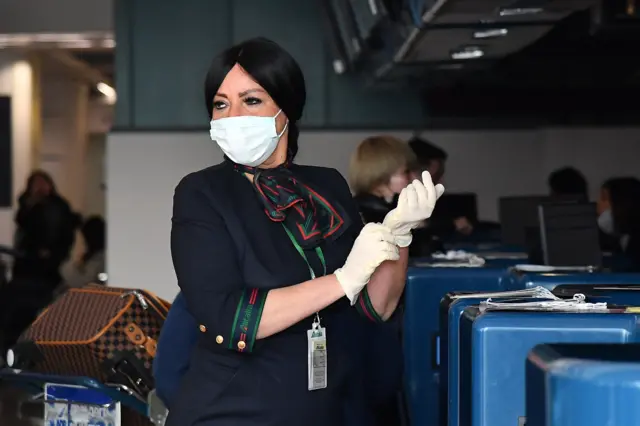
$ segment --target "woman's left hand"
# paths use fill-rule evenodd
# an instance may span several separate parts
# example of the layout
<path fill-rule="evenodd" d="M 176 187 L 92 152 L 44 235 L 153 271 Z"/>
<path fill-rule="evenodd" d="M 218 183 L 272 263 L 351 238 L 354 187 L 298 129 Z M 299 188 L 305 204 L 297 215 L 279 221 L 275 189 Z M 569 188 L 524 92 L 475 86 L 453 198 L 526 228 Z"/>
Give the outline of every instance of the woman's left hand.
<path fill-rule="evenodd" d="M 405 188 L 404 188 L 400 194 L 397 207 L 389 212 L 382 223 L 391 230 L 396 240 L 396 244 L 400 247 L 405 247 L 409 246 L 412 240 L 411 230 L 416 228 L 422 222 L 430 217 L 435 207 L 437 201 L 444 192 L 444 187 L 440 184 L 434 185 L 431 176 L 426 170 L 422 175 L 422 181 L 416 179 Z"/>

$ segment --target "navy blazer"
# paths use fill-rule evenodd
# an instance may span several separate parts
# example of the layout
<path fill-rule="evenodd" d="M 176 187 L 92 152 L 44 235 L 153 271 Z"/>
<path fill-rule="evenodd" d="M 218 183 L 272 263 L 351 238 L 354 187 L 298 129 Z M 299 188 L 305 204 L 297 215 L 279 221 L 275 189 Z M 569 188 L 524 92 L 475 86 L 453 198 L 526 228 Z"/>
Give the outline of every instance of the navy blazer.
<path fill-rule="evenodd" d="M 398 319 L 394 317 L 394 321 L 386 324 L 367 324 L 360 340 L 352 342 L 356 348 L 370 347 L 364 354 L 364 361 L 357 365 L 364 379 L 364 387 L 359 383 L 355 383 L 351 392 L 351 402 L 344 405 L 345 424 L 352 426 L 369 426 L 376 424 L 374 418 L 380 416 L 380 407 L 385 412 L 390 404 L 394 404 L 396 395 L 401 386 L 402 366 L 402 359 Z M 176 398 L 180 382 L 189 366 L 189 360 L 198 338 L 198 323 L 188 311 L 184 297 L 180 292 L 174 301 L 161 333 L 153 368 L 157 394 L 167 407 L 171 410 L 171 404 Z M 341 328 L 338 332 L 347 330 Z M 361 411 L 363 404 L 365 409 Z"/>
<path fill-rule="evenodd" d="M 307 332 L 314 319 L 310 317 L 271 337 L 259 340 L 255 338 L 263 305 L 269 290 L 309 280 L 308 266 L 294 248 L 281 224 L 269 220 L 250 182 L 228 162 L 186 176 L 175 191 L 172 236 L 172 255 L 177 277 L 189 311 L 196 320 L 200 333 L 174 401 L 169 401 L 171 408 L 167 425 L 240 426 L 305 424 L 309 426 L 354 424 L 345 420 L 344 407 L 349 405 L 355 420 L 366 417 L 364 375 L 373 373 L 362 368 L 369 348 L 364 344 L 371 321 L 379 321 L 364 291 L 356 310 L 344 298 L 321 311 L 322 322 L 327 330 L 328 364 L 328 389 L 307 391 Z M 329 274 L 342 265 L 362 227 L 357 208 L 353 201 L 347 184 L 337 171 L 320 167 L 292 166 L 294 173 L 330 203 L 343 205 L 352 223 L 343 235 L 332 241 L 325 241 L 322 246 Z M 321 263 L 313 250 L 306 255 L 317 276 L 322 273 Z"/>

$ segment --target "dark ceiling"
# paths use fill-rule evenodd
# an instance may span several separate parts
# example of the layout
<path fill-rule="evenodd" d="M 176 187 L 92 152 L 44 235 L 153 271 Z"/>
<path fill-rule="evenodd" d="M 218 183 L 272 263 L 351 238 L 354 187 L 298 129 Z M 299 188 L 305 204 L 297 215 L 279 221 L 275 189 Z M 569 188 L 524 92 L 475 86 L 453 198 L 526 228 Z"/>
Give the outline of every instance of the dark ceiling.
<path fill-rule="evenodd" d="M 594 34 L 590 11 L 575 13 L 559 23 L 547 34 L 531 45 L 516 53 L 483 67 L 471 68 L 462 72 L 438 71 L 428 78 L 434 83 L 425 88 L 425 98 L 432 116 L 488 118 L 497 117 L 542 117 L 547 122 L 553 124 L 606 124 L 637 123 L 640 106 L 637 100 L 640 95 L 640 57 L 637 53 L 640 45 L 640 33 L 636 30 L 629 33 L 605 34 Z"/>

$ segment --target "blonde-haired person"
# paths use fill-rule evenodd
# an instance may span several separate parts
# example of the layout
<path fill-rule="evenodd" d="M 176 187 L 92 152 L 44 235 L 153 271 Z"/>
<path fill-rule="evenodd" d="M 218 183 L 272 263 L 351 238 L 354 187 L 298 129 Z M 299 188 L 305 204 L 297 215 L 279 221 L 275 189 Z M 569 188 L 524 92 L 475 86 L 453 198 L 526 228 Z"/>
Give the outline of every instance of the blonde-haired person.
<path fill-rule="evenodd" d="M 349 182 L 364 223 L 381 223 L 389 211 L 396 207 L 399 194 L 411 181 L 415 179 L 419 168 L 417 157 L 407 142 L 389 135 L 379 135 L 366 138 L 358 146 L 351 156 L 349 171 Z M 410 257 L 422 257 L 443 249 L 442 244 L 433 234 L 429 228 L 421 227 L 413 231 L 414 241 L 410 248 Z"/>
<path fill-rule="evenodd" d="M 406 142 L 391 136 L 381 135 L 368 137 L 359 144 L 350 158 L 349 179 L 354 198 L 364 222 L 382 223 L 389 212 L 396 207 L 400 193 L 414 179 L 417 166 L 416 156 Z M 393 318 L 381 327 L 365 331 L 365 341 L 369 342 L 367 349 L 367 355 L 363 361 L 366 371 L 376 372 L 366 381 L 367 395 L 367 404 L 377 420 L 373 426 L 393 426 L 401 424 L 400 418 L 397 408 L 397 394 L 401 391 L 403 364 L 399 318 Z M 421 256 L 429 254 L 434 248 L 430 247 L 432 239 L 429 229 L 424 227 L 412 230 L 413 242 L 409 248 L 409 256 Z"/>
<path fill-rule="evenodd" d="M 361 214 L 365 222 L 382 222 L 386 214 L 395 207 L 399 193 L 412 181 L 412 172 L 417 162 L 415 155 L 405 142 L 392 136 L 382 135 L 368 137 L 360 143 L 352 155 L 349 170 L 349 181 Z"/>

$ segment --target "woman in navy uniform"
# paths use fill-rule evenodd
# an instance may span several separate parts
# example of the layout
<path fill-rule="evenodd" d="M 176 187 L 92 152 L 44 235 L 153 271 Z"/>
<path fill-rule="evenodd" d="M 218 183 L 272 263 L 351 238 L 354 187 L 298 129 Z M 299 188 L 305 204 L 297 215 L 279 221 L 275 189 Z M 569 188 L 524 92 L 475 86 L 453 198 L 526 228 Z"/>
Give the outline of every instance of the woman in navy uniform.
<path fill-rule="evenodd" d="M 358 365 L 365 356 L 356 344 L 367 321 L 381 322 L 392 316 L 404 287 L 411 230 L 430 215 L 443 188 L 434 186 L 428 174 L 408 185 L 400 196 L 397 208 L 381 223 L 363 226 L 346 182 L 335 169 L 293 165 L 292 160 L 297 151 L 298 127 L 306 98 L 304 78 L 295 60 L 277 44 L 265 39 L 251 39 L 228 49 L 214 59 L 206 78 L 205 101 L 211 120 L 211 137 L 225 153 L 225 162 L 186 176 L 175 189 L 171 249 L 178 282 L 192 315 L 196 318 L 201 334 L 167 421 L 167 426 L 236 426 L 345 425 L 344 403 L 357 403 L 352 394 L 362 378 Z"/>

